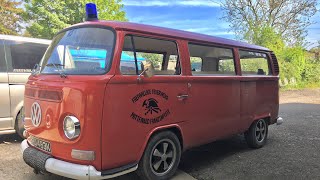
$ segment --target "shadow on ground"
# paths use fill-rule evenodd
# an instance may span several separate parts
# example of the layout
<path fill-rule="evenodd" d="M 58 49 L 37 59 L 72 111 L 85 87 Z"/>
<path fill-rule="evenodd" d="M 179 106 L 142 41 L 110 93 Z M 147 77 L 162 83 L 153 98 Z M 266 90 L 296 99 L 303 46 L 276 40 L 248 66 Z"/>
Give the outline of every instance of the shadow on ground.
<path fill-rule="evenodd" d="M 4 144 L 17 143 L 21 143 L 23 139 L 18 135 L 16 134 L 9 134 L 7 135 L 0 135 L 0 144 Z"/>
<path fill-rule="evenodd" d="M 252 150 L 247 145 L 243 135 L 237 135 L 230 138 L 210 143 L 199 147 L 193 148 L 184 152 L 179 166 L 183 171 L 187 172 L 191 170 L 195 170 L 198 168 L 200 169 L 218 162 L 224 159 L 229 156 L 233 156 L 234 155 L 242 152 L 246 152 Z"/>

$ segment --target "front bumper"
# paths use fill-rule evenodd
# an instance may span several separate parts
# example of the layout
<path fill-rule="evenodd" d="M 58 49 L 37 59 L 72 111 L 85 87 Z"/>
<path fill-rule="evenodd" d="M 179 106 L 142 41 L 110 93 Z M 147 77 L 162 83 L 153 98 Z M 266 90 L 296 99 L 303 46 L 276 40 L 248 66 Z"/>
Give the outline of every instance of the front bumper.
<path fill-rule="evenodd" d="M 59 160 L 36 149 L 32 147 L 29 147 L 27 140 L 24 140 L 21 144 L 21 150 L 23 154 L 23 158 L 26 163 L 30 166 L 38 171 L 51 173 L 70 178 L 75 179 L 107 179 L 116 177 L 125 174 L 132 172 L 136 170 L 138 166 L 137 165 L 131 168 L 126 169 L 120 172 L 117 172 L 113 174 L 103 175 L 104 173 L 96 170 L 93 166 L 89 165 L 82 165 L 71 163 L 65 161 Z"/>

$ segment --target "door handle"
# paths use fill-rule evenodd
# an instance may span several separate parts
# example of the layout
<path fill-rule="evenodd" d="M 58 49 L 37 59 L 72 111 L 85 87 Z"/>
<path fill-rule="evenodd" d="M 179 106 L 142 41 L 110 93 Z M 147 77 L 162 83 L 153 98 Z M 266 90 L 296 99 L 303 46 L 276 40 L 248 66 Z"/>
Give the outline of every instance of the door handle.
<path fill-rule="evenodd" d="M 183 100 L 188 98 L 188 95 L 186 94 L 182 95 L 179 95 L 177 96 L 178 100 L 182 101 Z"/>

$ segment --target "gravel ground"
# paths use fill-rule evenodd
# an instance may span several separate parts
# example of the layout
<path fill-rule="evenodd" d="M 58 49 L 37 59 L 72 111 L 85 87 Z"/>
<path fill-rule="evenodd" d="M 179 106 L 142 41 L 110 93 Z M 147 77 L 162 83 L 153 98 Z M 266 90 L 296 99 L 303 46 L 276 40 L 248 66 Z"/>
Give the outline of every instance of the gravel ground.
<path fill-rule="evenodd" d="M 281 102 L 285 104 L 280 105 L 280 114 L 285 120 L 284 124 L 280 126 L 269 126 L 269 135 L 267 144 L 263 148 L 255 150 L 248 148 L 244 140 L 243 136 L 239 135 L 226 140 L 218 141 L 213 143 L 189 150 L 183 154 L 180 166 L 179 168 L 185 172 L 200 180 L 225 179 L 299 179 L 320 179 L 320 101 L 316 101 L 320 96 L 320 90 L 310 91 L 281 92 Z M 0 135 L 0 179 L 29 179 L 35 180 L 46 179 L 50 180 L 59 179 L 67 179 L 54 175 L 35 175 L 30 167 L 23 162 L 20 151 L 20 145 L 21 139 L 16 135 Z M 135 174 L 130 174 L 114 180 L 138 179 Z M 286 103 L 287 102 L 302 102 L 306 103 Z"/>

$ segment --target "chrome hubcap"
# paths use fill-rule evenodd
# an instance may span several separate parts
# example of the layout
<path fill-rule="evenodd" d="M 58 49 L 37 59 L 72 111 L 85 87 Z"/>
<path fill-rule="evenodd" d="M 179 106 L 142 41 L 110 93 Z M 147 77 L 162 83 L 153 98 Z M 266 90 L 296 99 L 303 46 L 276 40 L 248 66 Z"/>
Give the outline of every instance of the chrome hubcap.
<path fill-rule="evenodd" d="M 164 139 L 160 141 L 153 147 L 152 153 L 150 156 L 150 165 L 153 172 L 154 173 L 157 175 L 162 176 L 169 172 L 172 168 L 176 159 L 176 148 L 173 142 L 169 139 Z"/>
<path fill-rule="evenodd" d="M 256 139 L 259 143 L 260 142 L 264 141 L 266 134 L 266 124 L 264 120 L 259 120 L 257 124 L 256 125 Z"/>

